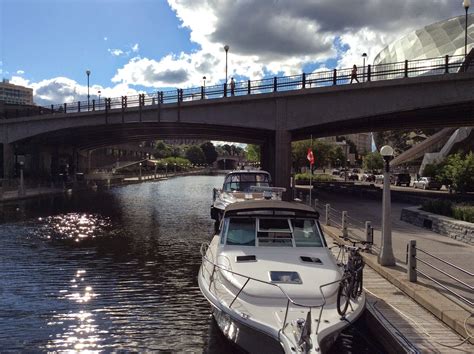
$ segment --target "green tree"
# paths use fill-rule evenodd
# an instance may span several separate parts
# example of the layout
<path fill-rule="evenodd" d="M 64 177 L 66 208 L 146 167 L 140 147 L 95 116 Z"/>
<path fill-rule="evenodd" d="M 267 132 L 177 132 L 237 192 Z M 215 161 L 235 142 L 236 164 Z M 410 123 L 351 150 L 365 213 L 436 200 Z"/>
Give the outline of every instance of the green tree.
<path fill-rule="evenodd" d="M 323 168 L 327 166 L 331 160 L 331 153 L 333 146 L 327 142 L 318 140 L 313 140 L 312 147 L 310 140 L 301 140 L 303 141 L 292 142 L 292 155 L 293 165 L 295 169 L 309 166 L 309 162 L 307 158 L 308 149 L 311 148 L 313 152 L 315 163 L 313 168 Z"/>
<path fill-rule="evenodd" d="M 334 146 L 331 151 L 330 154 L 330 161 L 332 166 L 341 166 L 341 164 L 343 164 L 345 159 L 345 155 L 342 148 L 339 146 Z"/>
<path fill-rule="evenodd" d="M 165 158 L 173 155 L 173 150 L 171 146 L 167 144 L 160 140 L 157 140 L 154 146 L 155 150 L 155 151 L 153 155 L 158 158 Z"/>
<path fill-rule="evenodd" d="M 202 164 L 206 162 L 206 157 L 203 151 L 199 146 L 194 146 L 194 145 L 189 147 L 186 151 L 185 156 L 192 164 Z"/>
<path fill-rule="evenodd" d="M 251 144 L 247 144 L 246 151 L 246 157 L 248 161 L 256 162 L 260 161 L 261 151 L 260 145 Z"/>
<path fill-rule="evenodd" d="M 424 177 L 428 177 L 438 179 L 438 178 L 441 173 L 440 165 L 438 164 L 426 164 L 423 170 L 423 175 Z"/>
<path fill-rule="evenodd" d="M 210 165 L 216 161 L 218 154 L 215 147 L 212 142 L 206 142 L 201 145 L 201 148 L 205 156 L 206 163 L 209 165 Z"/>
<path fill-rule="evenodd" d="M 444 182 L 451 185 L 455 190 L 462 193 L 474 189 L 474 154 L 472 151 L 468 154 L 464 155 L 460 153 L 454 154 L 448 157 L 445 161 L 440 178 Z"/>
<path fill-rule="evenodd" d="M 363 161 L 363 165 L 365 170 L 379 170 L 383 168 L 384 164 L 383 158 L 379 152 L 370 152 L 364 157 Z"/>

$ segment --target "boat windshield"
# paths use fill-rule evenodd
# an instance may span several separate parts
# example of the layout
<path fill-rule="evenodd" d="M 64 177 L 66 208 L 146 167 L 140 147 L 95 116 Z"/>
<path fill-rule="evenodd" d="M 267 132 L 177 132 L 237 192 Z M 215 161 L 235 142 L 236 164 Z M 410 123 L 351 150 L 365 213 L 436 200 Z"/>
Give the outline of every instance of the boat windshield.
<path fill-rule="evenodd" d="M 323 237 L 315 219 L 305 218 L 285 218 L 257 217 L 253 218 L 245 217 L 232 217 L 225 220 L 221 243 L 229 245 L 268 247 L 324 247 Z"/>
<path fill-rule="evenodd" d="M 270 178 L 268 174 L 264 173 L 234 173 L 226 177 L 224 184 L 224 191 L 227 192 L 235 191 L 242 192 L 250 192 L 252 186 L 266 187 L 270 187 Z"/>

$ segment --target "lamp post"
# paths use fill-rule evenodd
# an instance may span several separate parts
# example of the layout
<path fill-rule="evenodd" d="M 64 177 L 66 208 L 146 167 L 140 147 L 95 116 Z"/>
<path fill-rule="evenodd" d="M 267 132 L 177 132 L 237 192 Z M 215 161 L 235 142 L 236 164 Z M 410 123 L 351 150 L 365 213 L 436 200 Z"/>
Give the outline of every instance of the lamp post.
<path fill-rule="evenodd" d="M 100 104 L 101 92 L 102 91 L 98 90 L 98 104 L 100 110 Z"/>
<path fill-rule="evenodd" d="M 344 181 L 347 182 L 347 153 L 347 143 L 344 139 L 342 142 L 343 142 L 345 151 L 344 169 Z"/>
<path fill-rule="evenodd" d="M 142 164 L 140 161 L 139 166 L 139 181 L 143 180 L 142 179 Z"/>
<path fill-rule="evenodd" d="M 24 162 L 22 161 L 19 162 L 20 172 L 20 180 L 18 192 L 18 196 L 20 197 L 25 196 L 24 178 L 24 171 L 23 173 L 24 166 Z"/>
<path fill-rule="evenodd" d="M 90 70 L 86 70 L 87 80 L 87 94 L 88 108 L 88 112 L 89 110 L 90 101 L 89 86 L 89 79 L 91 72 Z"/>
<path fill-rule="evenodd" d="M 206 84 L 206 76 L 203 76 L 203 86 L 205 90 Z"/>
<path fill-rule="evenodd" d="M 363 61 L 363 82 L 365 82 L 365 66 L 367 55 L 367 53 L 363 53 L 362 55 Z"/>
<path fill-rule="evenodd" d="M 382 235 L 381 248 L 378 260 L 379 264 L 386 266 L 394 266 L 396 263 L 392 247 L 391 212 L 390 183 L 390 168 L 389 163 L 393 156 L 394 151 L 392 147 L 386 145 L 381 148 L 380 152 L 385 162 L 383 192 L 383 204 L 382 227 Z"/>
<path fill-rule="evenodd" d="M 228 78 L 227 67 L 228 69 L 228 52 L 230 47 L 228 46 L 230 45 L 225 45 L 224 48 L 226 56 L 225 61 L 225 84 L 227 84 Z"/>
<path fill-rule="evenodd" d="M 169 176 L 168 175 L 168 163 L 165 163 L 165 177 Z"/>
<path fill-rule="evenodd" d="M 463 6 L 465 9 L 465 58 L 467 55 L 467 40 L 468 22 L 468 11 L 471 4 L 471 0 L 464 0 L 463 2 Z"/>

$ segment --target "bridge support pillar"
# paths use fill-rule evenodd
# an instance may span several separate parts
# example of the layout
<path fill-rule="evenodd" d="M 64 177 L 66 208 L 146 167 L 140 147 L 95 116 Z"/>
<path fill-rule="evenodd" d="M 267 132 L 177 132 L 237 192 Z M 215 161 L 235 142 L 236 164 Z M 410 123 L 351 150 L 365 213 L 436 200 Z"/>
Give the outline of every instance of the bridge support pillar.
<path fill-rule="evenodd" d="M 14 172 L 14 148 L 12 144 L 4 143 L 3 142 L 2 149 L 2 160 L 3 174 L 2 178 L 7 179 L 9 179 L 13 178 Z"/>
<path fill-rule="evenodd" d="M 268 171 L 271 173 L 273 180 L 273 185 L 276 187 L 283 187 L 288 190 L 283 195 L 283 200 L 291 200 L 290 180 L 291 178 L 291 133 L 286 130 L 277 130 L 275 133 L 273 138 L 267 139 L 262 148 L 262 165 L 263 169 Z"/>

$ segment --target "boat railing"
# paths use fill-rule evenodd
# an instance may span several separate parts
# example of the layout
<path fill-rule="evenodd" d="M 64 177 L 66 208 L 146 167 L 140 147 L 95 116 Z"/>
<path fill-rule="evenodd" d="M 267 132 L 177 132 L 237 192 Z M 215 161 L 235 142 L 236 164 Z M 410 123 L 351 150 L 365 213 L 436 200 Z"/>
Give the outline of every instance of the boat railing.
<path fill-rule="evenodd" d="M 342 279 L 323 284 L 318 287 L 322 297 L 322 302 L 316 305 L 297 302 L 278 284 L 251 277 L 231 270 L 218 264 L 207 258 L 206 254 L 209 249 L 209 243 L 205 242 L 201 244 L 200 252 L 203 260 L 203 266 L 201 267 L 203 278 L 204 276 L 204 261 L 213 266 L 212 267 L 212 273 L 207 268 L 206 271 L 209 275 L 209 292 L 211 292 L 211 287 L 217 270 L 223 271 L 247 279 L 234 297 L 229 306 L 230 309 L 241 293 L 250 281 L 261 283 L 275 287 L 286 297 L 287 301 L 284 319 L 282 327 L 279 331 L 279 335 L 285 328 L 287 324 L 287 320 L 290 304 L 300 307 L 308 308 L 309 310 L 313 309 L 320 308 L 318 318 L 315 335 L 318 334 L 320 324 L 323 311 L 327 301 L 322 288 L 335 284 L 340 283 Z"/>

